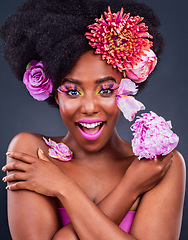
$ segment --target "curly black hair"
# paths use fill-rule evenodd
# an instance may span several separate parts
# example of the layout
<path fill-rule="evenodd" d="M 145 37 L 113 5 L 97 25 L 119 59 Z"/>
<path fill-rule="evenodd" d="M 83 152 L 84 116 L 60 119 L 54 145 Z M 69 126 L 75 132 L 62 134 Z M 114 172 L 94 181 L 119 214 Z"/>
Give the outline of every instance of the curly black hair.
<path fill-rule="evenodd" d="M 153 46 L 152 48 L 158 57 L 159 57 L 162 52 L 163 46 L 163 39 L 158 30 L 160 26 L 160 22 L 154 11 L 149 7 L 143 3 L 132 0 L 48 0 L 28 0 L 19 7 L 16 13 L 9 16 L 1 27 L 1 36 L 4 42 L 4 57 L 8 62 L 13 72 L 18 79 L 22 80 L 27 64 L 32 60 L 42 61 L 45 67 L 45 73 L 49 78 L 53 79 L 53 85 L 55 90 L 59 86 L 61 81 L 69 72 L 75 64 L 79 57 L 85 52 L 91 49 L 85 36 L 85 32 L 88 31 L 87 26 L 95 22 L 95 18 L 99 18 L 103 12 L 108 10 L 108 6 L 110 6 L 112 12 L 117 12 L 123 7 L 125 12 L 134 16 L 138 15 L 144 18 L 144 22 L 149 28 L 149 32 L 153 37 Z M 46 100 L 51 105 L 57 106 L 54 97 L 51 97 Z"/>

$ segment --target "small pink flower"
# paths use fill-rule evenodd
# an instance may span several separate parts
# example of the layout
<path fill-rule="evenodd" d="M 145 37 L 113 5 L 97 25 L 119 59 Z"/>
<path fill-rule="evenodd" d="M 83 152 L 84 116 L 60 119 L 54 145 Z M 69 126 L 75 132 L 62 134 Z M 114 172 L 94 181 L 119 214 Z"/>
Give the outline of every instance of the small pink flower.
<path fill-rule="evenodd" d="M 72 159 L 73 155 L 72 151 L 63 143 L 62 142 L 60 143 L 56 143 L 56 142 L 51 140 L 51 139 L 48 140 L 43 137 L 44 140 L 47 145 L 51 147 L 49 150 L 49 156 L 53 158 L 56 158 L 63 161 L 68 161 Z"/>
<path fill-rule="evenodd" d="M 142 117 L 139 117 L 131 127 L 131 130 L 135 132 L 134 134 L 133 132 L 134 137 L 132 141 L 132 146 L 134 154 L 140 159 L 143 158 L 150 159 L 155 158 L 159 155 L 165 155 L 169 153 L 177 146 L 179 139 L 179 137 L 171 130 L 172 126 L 171 125 L 171 121 L 166 122 L 164 118 L 159 116 L 153 112 L 148 113 L 142 114 Z"/>
<path fill-rule="evenodd" d="M 34 60 L 33 60 L 29 63 L 29 67 L 26 71 L 23 78 L 23 81 L 30 94 L 33 98 L 37 100 L 42 101 L 48 98 L 52 92 L 53 88 L 52 80 L 48 78 L 47 79 L 43 70 L 43 64 L 42 62 L 38 62 Z"/>
<path fill-rule="evenodd" d="M 146 80 L 148 76 L 154 69 L 157 63 L 157 58 L 154 52 L 150 49 L 149 51 L 144 51 L 145 55 L 142 55 L 140 61 L 138 61 L 138 63 L 131 66 L 131 63 L 130 65 L 130 69 L 129 67 L 126 71 L 126 76 L 134 81 L 134 82 L 139 83 L 140 83 Z"/>
<path fill-rule="evenodd" d="M 123 113 L 125 118 L 131 121 L 133 120 L 137 111 L 144 110 L 145 108 L 145 106 L 140 102 L 136 100 L 133 96 L 128 96 L 130 95 L 134 95 L 137 93 L 138 89 L 135 88 L 137 87 L 134 82 L 129 79 L 122 79 L 120 83 L 119 87 L 117 91 L 116 96 L 117 105 L 119 108 Z"/>

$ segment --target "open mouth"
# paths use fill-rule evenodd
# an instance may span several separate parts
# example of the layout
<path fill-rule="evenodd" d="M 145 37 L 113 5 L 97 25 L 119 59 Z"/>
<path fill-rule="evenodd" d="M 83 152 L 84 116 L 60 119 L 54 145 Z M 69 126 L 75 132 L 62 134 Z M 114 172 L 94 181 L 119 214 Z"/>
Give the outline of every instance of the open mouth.
<path fill-rule="evenodd" d="M 78 122 L 77 121 L 77 125 L 83 137 L 87 139 L 88 140 L 93 140 L 97 139 L 100 135 L 103 129 L 104 123 L 106 122 L 102 121 L 92 122 L 91 123 L 85 122 L 80 122 L 82 121 Z"/>

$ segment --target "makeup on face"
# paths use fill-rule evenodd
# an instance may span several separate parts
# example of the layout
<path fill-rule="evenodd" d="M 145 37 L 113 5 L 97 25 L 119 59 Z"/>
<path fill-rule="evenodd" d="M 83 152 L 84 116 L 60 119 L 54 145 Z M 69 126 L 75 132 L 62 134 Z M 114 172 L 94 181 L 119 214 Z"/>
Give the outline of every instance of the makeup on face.
<path fill-rule="evenodd" d="M 105 125 L 105 121 L 98 119 L 83 119 L 76 122 L 76 123 L 80 132 L 84 138 L 86 138 L 88 140 L 96 140 L 100 135 L 103 129 L 104 123 Z"/>
<path fill-rule="evenodd" d="M 83 96 L 84 94 L 82 89 L 77 84 L 69 82 L 66 82 L 58 88 L 58 91 L 62 93 L 66 93 L 67 95 L 74 96 Z"/>
<path fill-rule="evenodd" d="M 96 89 L 95 93 L 104 96 L 110 96 L 113 92 L 117 90 L 119 85 L 116 82 L 114 78 L 108 76 L 100 79 L 96 81 Z M 58 89 L 58 91 L 62 93 L 66 93 L 67 95 L 76 97 L 77 96 L 83 96 L 84 94 L 84 90 L 79 86 L 81 85 L 79 80 L 73 79 L 64 79 L 63 83 Z"/>
<path fill-rule="evenodd" d="M 88 140 L 96 140 L 101 134 L 103 130 L 105 123 L 106 122 L 102 119 L 90 119 L 86 118 L 88 119 L 82 119 L 78 121 L 76 121 L 76 125 L 79 130 L 79 131 L 84 138 Z M 76 79 L 67 78 L 63 80 L 62 85 L 58 88 L 58 92 L 66 94 L 70 99 L 77 99 L 81 97 L 85 96 L 85 91 L 87 91 L 87 87 L 84 88 L 82 82 Z M 94 86 L 93 91 L 94 95 L 100 97 L 111 97 L 115 92 L 118 88 L 118 84 L 114 78 L 110 76 L 107 76 L 102 78 L 98 79 L 94 82 Z"/>

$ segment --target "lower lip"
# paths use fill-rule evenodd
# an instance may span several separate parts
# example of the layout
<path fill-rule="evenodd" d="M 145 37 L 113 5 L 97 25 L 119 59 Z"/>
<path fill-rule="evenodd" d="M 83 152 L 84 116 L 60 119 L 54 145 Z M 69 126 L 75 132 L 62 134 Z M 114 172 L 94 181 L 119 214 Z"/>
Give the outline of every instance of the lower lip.
<path fill-rule="evenodd" d="M 100 135 L 103 129 L 104 123 L 100 130 L 96 133 L 95 134 L 91 134 L 85 133 L 82 129 L 78 127 L 79 129 L 79 130 L 84 138 L 88 140 L 96 140 Z"/>

